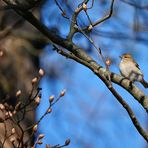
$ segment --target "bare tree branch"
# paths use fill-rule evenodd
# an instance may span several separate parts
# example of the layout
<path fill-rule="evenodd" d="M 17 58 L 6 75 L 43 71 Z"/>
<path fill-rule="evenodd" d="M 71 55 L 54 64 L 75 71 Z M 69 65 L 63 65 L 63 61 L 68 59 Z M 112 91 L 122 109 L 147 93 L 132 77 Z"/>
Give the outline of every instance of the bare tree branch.
<path fill-rule="evenodd" d="M 138 131 L 148 143 L 148 132 L 144 131 L 134 114 L 131 108 L 130 107 L 117 92 L 109 82 L 108 80 L 108 76 L 110 76 L 110 80 L 115 83 L 119 85 L 123 88 L 127 90 L 143 107 L 148 113 L 148 97 L 136 86 L 127 79 L 119 75 L 109 71 L 107 68 L 104 68 L 100 65 L 87 54 L 84 51 L 84 50 L 72 42 L 72 38 L 74 34 L 74 33 L 78 31 L 78 28 L 74 26 L 78 24 L 76 22 L 78 14 L 84 9 L 83 5 L 79 5 L 81 6 L 76 9 L 71 22 L 71 26 L 69 34 L 67 38 L 63 38 L 51 30 L 49 29 L 34 17 L 31 12 L 27 11 L 21 11 L 23 10 L 17 8 L 13 8 L 19 15 L 23 17 L 30 23 L 46 36 L 49 40 L 50 43 L 55 47 L 57 47 L 54 45 L 58 45 L 68 51 L 67 52 L 63 52 L 63 50 L 61 50 L 57 49 L 58 53 L 63 55 L 74 60 L 83 65 L 84 65 L 94 72 L 103 82 L 108 88 L 111 92 L 127 111 L 134 125 Z M 100 20 L 94 23 L 92 23 L 92 27 L 93 27 L 99 24 L 112 16 L 113 6 L 114 0 L 112 0 L 110 8 L 110 12 L 107 16 Z M 82 3 L 87 4 L 88 0 Z M 9 3 L 5 0 L 4 1 L 9 5 Z"/>

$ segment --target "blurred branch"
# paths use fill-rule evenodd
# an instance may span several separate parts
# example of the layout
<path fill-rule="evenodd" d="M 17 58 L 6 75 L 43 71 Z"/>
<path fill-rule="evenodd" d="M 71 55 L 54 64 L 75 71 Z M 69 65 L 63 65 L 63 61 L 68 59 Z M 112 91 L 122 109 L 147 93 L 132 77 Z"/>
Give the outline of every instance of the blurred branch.
<path fill-rule="evenodd" d="M 5 2 L 8 4 L 9 4 L 9 8 L 16 9 L 24 11 L 34 8 L 35 6 L 39 4 L 42 0 L 23 0 L 19 1 L 11 0 L 2 0 Z"/>
<path fill-rule="evenodd" d="M 0 39 L 1 39 L 7 36 L 8 34 L 9 36 L 9 32 L 10 34 L 14 27 L 15 27 L 19 25 L 23 22 L 25 22 L 21 19 L 19 19 L 17 20 L 13 23 L 5 28 L 4 30 L 0 31 Z"/>
<path fill-rule="evenodd" d="M 135 3 L 130 1 L 124 0 L 119 0 L 121 1 L 136 8 L 143 9 L 144 9 L 148 10 L 148 5 L 142 6 L 138 5 Z"/>
<path fill-rule="evenodd" d="M 94 35 L 98 35 L 99 36 L 113 39 L 120 40 L 132 40 L 130 41 L 135 40 L 135 37 L 132 35 L 125 33 L 124 33 L 120 31 L 115 31 L 117 32 L 113 31 L 115 32 L 111 31 L 108 31 L 94 30 Z M 136 36 L 136 38 L 139 42 L 144 43 L 147 45 L 148 39 L 145 37 L 141 35 L 137 35 L 139 36 Z"/>
<path fill-rule="evenodd" d="M 11 7 L 7 5 L 8 6 L 0 6 L 0 11 L 8 10 L 9 9 L 13 9 Z"/>

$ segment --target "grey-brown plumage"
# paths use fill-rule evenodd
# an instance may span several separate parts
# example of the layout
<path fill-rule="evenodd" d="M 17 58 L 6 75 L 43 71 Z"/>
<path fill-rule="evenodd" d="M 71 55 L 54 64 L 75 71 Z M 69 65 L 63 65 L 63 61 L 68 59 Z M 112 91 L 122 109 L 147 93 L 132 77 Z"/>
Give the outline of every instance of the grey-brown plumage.
<path fill-rule="evenodd" d="M 131 81 L 134 82 L 134 81 L 138 81 L 146 88 L 148 88 L 148 81 L 147 83 L 144 79 L 144 77 L 139 67 L 139 66 L 135 61 L 130 54 L 126 53 L 127 54 L 123 54 L 121 57 L 121 61 L 119 65 L 119 68 L 122 75 L 123 76 L 127 78 Z"/>

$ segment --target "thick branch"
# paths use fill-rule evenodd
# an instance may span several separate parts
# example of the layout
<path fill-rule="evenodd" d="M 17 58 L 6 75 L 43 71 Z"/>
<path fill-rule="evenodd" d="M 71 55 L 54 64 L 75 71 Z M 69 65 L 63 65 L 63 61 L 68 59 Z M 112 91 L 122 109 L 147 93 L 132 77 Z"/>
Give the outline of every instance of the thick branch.
<path fill-rule="evenodd" d="M 83 10 L 83 6 L 82 5 L 76 9 L 72 17 L 70 28 L 69 35 L 68 33 L 67 39 L 71 41 L 73 36 L 78 30 L 77 26 L 78 28 L 77 23 L 77 18 L 79 13 Z M 87 2 L 83 2 L 87 4 L 88 2 L 88 0 L 85 1 Z"/>

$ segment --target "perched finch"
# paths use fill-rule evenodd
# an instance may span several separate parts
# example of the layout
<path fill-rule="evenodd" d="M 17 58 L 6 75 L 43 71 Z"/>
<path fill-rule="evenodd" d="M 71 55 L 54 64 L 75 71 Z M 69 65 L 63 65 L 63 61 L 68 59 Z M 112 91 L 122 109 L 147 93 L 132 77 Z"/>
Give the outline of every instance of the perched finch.
<path fill-rule="evenodd" d="M 126 53 L 127 54 L 123 54 L 121 57 L 120 55 L 121 61 L 119 65 L 119 68 L 122 76 L 126 77 L 127 78 L 131 81 L 134 82 L 134 81 L 138 81 L 146 88 L 148 88 L 148 81 L 147 83 L 144 79 L 144 77 L 139 67 L 139 66 L 132 57 L 131 55 Z"/>

